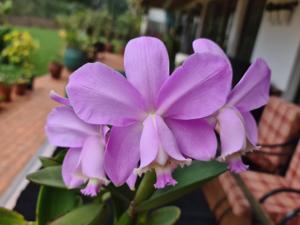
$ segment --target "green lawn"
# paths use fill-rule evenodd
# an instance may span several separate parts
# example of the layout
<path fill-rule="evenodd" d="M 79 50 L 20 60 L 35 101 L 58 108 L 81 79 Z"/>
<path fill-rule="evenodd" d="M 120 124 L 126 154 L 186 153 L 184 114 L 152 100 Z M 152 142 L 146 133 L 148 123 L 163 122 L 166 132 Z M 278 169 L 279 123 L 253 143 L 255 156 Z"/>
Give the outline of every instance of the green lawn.
<path fill-rule="evenodd" d="M 35 65 L 35 69 L 34 74 L 38 76 L 40 76 L 46 74 L 49 61 L 53 60 L 54 59 L 58 59 L 61 57 L 63 49 L 63 42 L 59 36 L 57 30 L 48 29 L 32 27 L 17 27 L 18 30 L 26 30 L 30 32 L 34 39 L 38 40 L 39 44 L 39 47 L 34 54 L 33 57 L 32 61 Z"/>

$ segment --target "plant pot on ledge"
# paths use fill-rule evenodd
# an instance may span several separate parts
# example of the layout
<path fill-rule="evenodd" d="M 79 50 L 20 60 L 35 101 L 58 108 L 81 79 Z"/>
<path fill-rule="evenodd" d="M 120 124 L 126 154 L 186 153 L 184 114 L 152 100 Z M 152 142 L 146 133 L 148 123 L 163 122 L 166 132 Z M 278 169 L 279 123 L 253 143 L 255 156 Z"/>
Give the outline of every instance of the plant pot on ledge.
<path fill-rule="evenodd" d="M 48 66 L 48 70 L 50 74 L 53 79 L 60 79 L 61 77 L 61 72 L 63 68 L 63 65 L 60 63 L 55 61 L 51 61 L 53 62 L 50 62 Z"/>
<path fill-rule="evenodd" d="M 20 96 L 22 96 L 26 94 L 28 82 L 27 80 L 19 80 L 21 81 L 17 81 L 16 86 L 15 93 Z"/>
<path fill-rule="evenodd" d="M 88 61 L 86 52 L 83 51 L 75 48 L 67 48 L 64 55 L 64 64 L 68 70 L 73 71 L 77 69 L 87 62 Z"/>
<path fill-rule="evenodd" d="M 0 83 L 0 92 L 3 97 L 3 101 L 6 102 L 11 102 L 12 100 L 12 85 L 3 83 Z"/>

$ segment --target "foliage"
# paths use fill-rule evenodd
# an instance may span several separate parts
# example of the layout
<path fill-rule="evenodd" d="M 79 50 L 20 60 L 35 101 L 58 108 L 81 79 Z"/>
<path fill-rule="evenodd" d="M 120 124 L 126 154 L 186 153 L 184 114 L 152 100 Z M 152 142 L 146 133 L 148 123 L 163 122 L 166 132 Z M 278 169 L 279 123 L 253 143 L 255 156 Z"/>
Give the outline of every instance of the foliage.
<path fill-rule="evenodd" d="M 77 190 L 66 190 L 61 177 L 61 155 L 58 155 L 53 158 L 41 158 L 44 168 L 28 176 L 28 179 L 36 183 L 44 185 L 40 192 L 39 197 L 37 210 L 38 214 L 38 221 L 41 225 L 50 223 L 54 225 L 67 224 L 75 224 L 75 220 L 79 224 L 84 225 L 103 224 L 107 217 L 113 214 L 117 225 L 133 224 L 146 225 L 173 225 L 178 219 L 180 215 L 180 211 L 177 207 L 171 206 L 160 208 L 153 211 L 151 210 L 166 204 L 167 204 L 200 187 L 202 183 L 226 171 L 226 165 L 215 161 L 207 162 L 194 162 L 192 166 L 176 169 L 174 176 L 178 182 L 177 186 L 167 188 L 163 190 L 155 190 L 152 185 L 155 181 L 155 177 L 153 173 L 149 173 L 145 175 L 144 179 L 140 182 L 136 191 L 130 191 L 127 186 L 117 187 L 111 185 L 101 191 L 101 195 L 93 199 L 89 199 L 79 194 Z M 87 214 L 90 216 L 83 216 Z"/>
<path fill-rule="evenodd" d="M 22 74 L 21 68 L 15 65 L 9 64 L 0 64 L 0 82 L 3 82 L 5 84 L 10 85 L 16 82 L 20 76 L 21 72 Z"/>
<path fill-rule="evenodd" d="M 12 8 L 12 0 L 6 0 L 2 2 L 0 2 L 0 17 L 9 13 Z"/>

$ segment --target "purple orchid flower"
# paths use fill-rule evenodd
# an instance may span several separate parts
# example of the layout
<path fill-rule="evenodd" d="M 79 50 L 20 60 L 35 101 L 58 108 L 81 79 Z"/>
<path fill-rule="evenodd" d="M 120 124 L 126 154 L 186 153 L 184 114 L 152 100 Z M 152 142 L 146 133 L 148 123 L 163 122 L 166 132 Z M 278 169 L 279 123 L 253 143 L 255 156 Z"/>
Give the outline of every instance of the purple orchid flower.
<path fill-rule="evenodd" d="M 270 70 L 266 63 L 261 59 L 257 59 L 248 69 L 240 81 L 227 96 L 226 104 L 216 113 L 212 116 L 216 119 L 217 129 L 220 134 L 222 152 L 220 158 L 227 161 L 229 169 L 234 172 L 241 172 L 249 168 L 241 161 L 241 154 L 245 152 L 257 149 L 257 126 L 255 120 L 251 114 L 250 111 L 258 108 L 266 104 L 269 98 L 270 78 Z M 213 42 L 207 39 L 198 39 L 193 42 L 194 51 L 204 55 L 206 51 L 219 56 L 225 59 L 230 67 L 232 67 L 229 60 L 221 48 Z"/>
<path fill-rule="evenodd" d="M 158 39 L 150 37 L 140 37 L 130 41 L 126 46 L 124 63 L 127 79 L 117 72 L 101 63 L 91 63 L 83 66 L 73 73 L 67 86 L 67 91 L 71 104 L 79 118 L 88 123 L 97 124 L 108 124 L 113 126 L 111 130 L 105 154 L 105 169 L 109 177 L 115 185 L 122 185 L 133 172 L 139 175 L 151 169 L 155 170 L 157 177 L 155 188 L 162 188 L 168 185 L 175 185 L 176 181 L 172 177 L 171 173 L 179 165 L 183 166 L 190 163 L 191 159 L 204 160 L 209 160 L 215 156 L 217 143 L 213 128 L 202 118 L 209 116 L 225 104 L 227 94 L 230 90 L 230 68 L 224 58 L 210 53 L 200 54 L 195 53 L 186 60 L 182 66 L 178 68 L 169 77 L 169 61 L 167 52 L 163 43 Z"/>
<path fill-rule="evenodd" d="M 108 130 L 107 126 L 95 125 L 91 125 L 84 122 L 77 117 L 70 105 L 69 100 L 58 95 L 54 92 L 50 92 L 50 97 L 54 100 L 64 105 L 57 107 L 49 114 L 46 127 L 45 129 L 50 143 L 56 146 L 68 147 L 69 149 L 64 159 L 62 167 L 62 174 L 64 182 L 68 188 L 74 188 L 79 187 L 86 183 L 87 183 L 86 187 L 81 190 L 81 193 L 88 196 L 96 196 L 99 192 L 102 185 L 108 185 L 109 182 L 105 175 L 104 164 L 105 134 Z"/>

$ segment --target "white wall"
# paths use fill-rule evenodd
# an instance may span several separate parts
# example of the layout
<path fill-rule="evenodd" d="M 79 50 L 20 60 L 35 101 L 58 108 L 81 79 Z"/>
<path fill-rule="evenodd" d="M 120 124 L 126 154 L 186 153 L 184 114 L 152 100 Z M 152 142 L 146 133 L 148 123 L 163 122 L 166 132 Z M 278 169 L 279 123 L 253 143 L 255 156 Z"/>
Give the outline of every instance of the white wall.
<path fill-rule="evenodd" d="M 292 74 L 293 69 L 295 64 L 297 52 L 300 46 L 300 5 L 295 9 L 292 20 L 288 25 L 283 24 L 281 25 L 274 24 L 276 25 L 271 24 L 268 17 L 268 14 L 265 10 L 264 14 L 255 45 L 252 56 L 252 62 L 256 57 L 261 57 L 265 59 L 269 65 L 272 71 L 272 82 L 279 88 L 284 91 L 286 91 L 288 87 L 289 80 Z"/>

